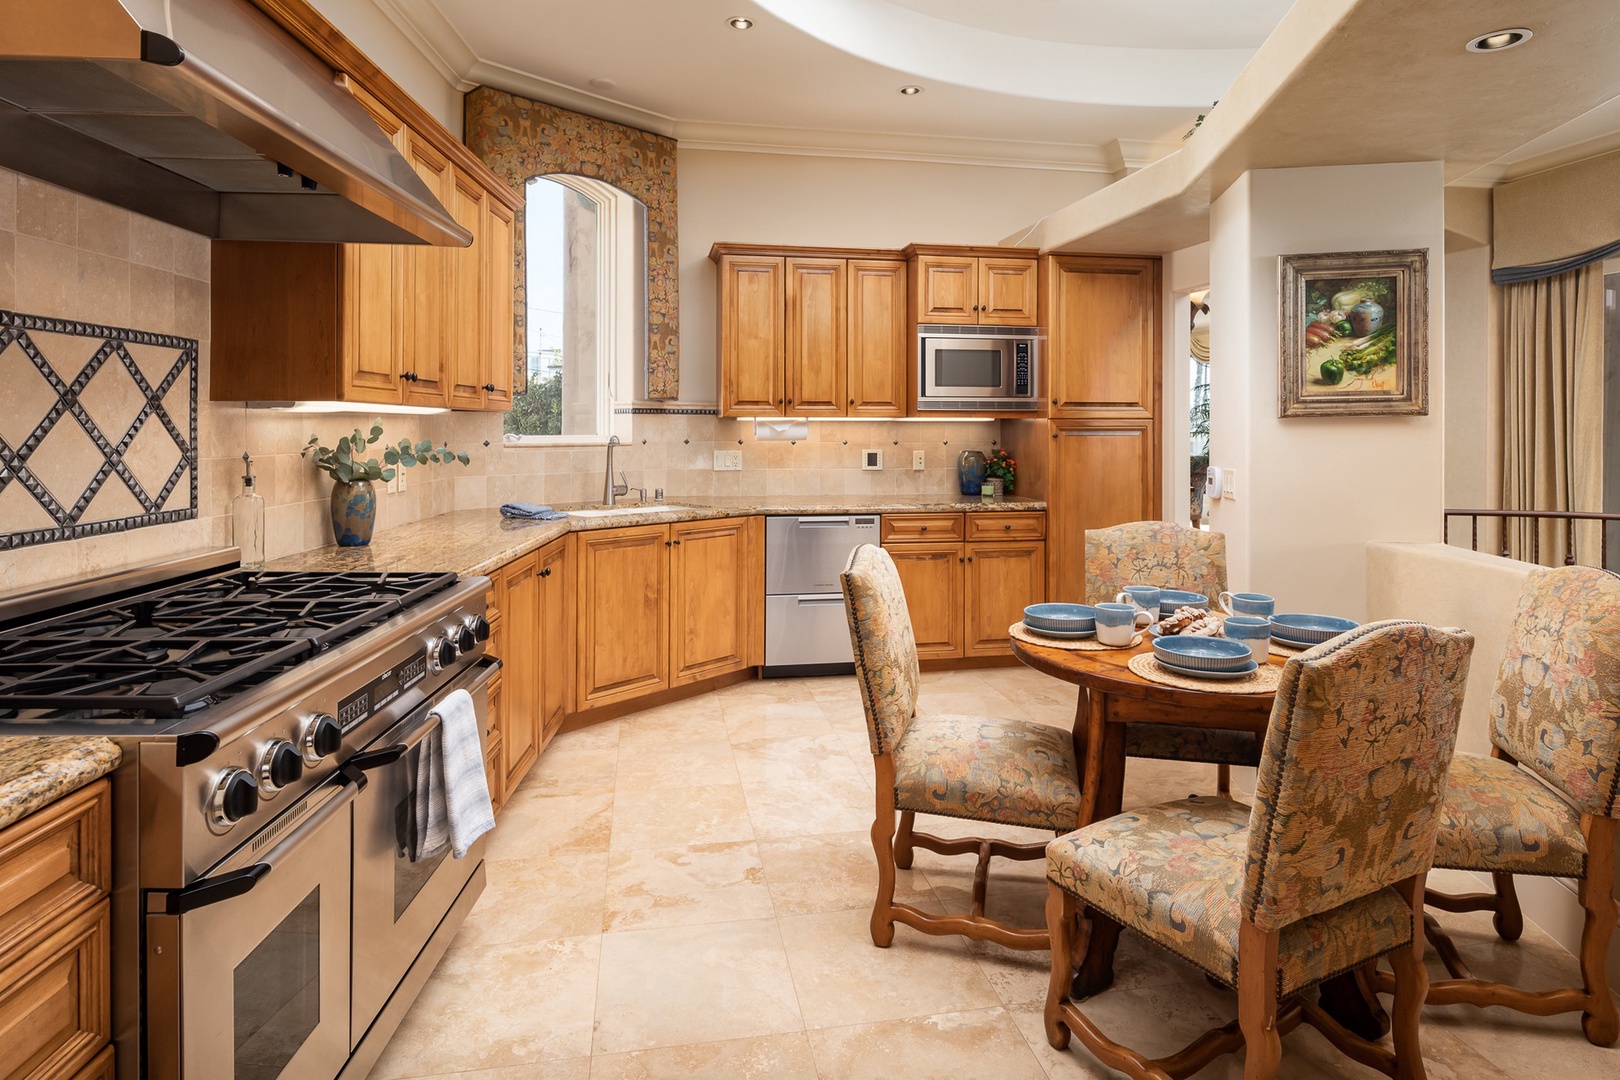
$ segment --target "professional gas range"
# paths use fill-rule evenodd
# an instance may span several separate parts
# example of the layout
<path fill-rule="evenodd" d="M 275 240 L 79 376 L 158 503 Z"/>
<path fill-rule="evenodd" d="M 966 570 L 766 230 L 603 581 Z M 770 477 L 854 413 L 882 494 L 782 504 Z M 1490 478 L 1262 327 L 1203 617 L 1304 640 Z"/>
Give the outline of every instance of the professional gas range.
<path fill-rule="evenodd" d="M 216 552 L 0 601 L 0 736 L 103 735 L 120 743 L 125 757 L 114 775 L 113 1005 L 119 1076 L 161 1080 L 323 1080 L 366 1074 L 484 886 L 481 841 L 463 858 L 414 859 L 416 777 L 439 732 L 434 706 L 457 688 L 472 693 L 483 734 L 488 685 L 500 662 L 485 655 L 487 579 L 444 573 L 284 573 L 237 570 L 233 552 Z"/>

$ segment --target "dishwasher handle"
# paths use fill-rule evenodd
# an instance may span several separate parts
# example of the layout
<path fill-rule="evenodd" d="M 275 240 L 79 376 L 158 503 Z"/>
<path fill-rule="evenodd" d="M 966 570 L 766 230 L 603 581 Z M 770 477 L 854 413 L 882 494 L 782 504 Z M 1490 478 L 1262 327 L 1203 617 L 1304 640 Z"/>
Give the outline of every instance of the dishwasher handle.
<path fill-rule="evenodd" d="M 797 596 L 796 601 L 799 606 L 832 605 L 842 606 L 844 602 L 843 594 L 810 594 Z"/>
<path fill-rule="evenodd" d="M 851 516 L 845 515 L 843 516 L 801 516 L 796 519 L 798 527 L 815 528 L 832 528 L 849 526 L 852 522 Z"/>

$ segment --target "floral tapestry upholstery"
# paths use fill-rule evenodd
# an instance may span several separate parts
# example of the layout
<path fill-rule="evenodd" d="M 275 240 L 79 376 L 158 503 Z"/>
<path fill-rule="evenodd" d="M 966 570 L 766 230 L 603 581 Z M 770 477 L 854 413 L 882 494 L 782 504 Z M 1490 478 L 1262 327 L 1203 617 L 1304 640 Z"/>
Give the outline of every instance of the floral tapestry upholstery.
<path fill-rule="evenodd" d="M 1468 632 L 1394 620 L 1370 623 L 1290 659 L 1281 676 L 1257 778 L 1242 897 L 1244 915 L 1262 930 L 1273 930 L 1345 904 L 1430 869 L 1473 643 Z"/>
<path fill-rule="evenodd" d="M 1173 522 L 1141 521 L 1085 532 L 1086 603 L 1111 601 L 1128 584 L 1142 584 L 1199 592 L 1208 596 L 1213 605 L 1220 592 L 1227 589 L 1226 544 L 1224 534 L 1190 529 Z"/>
<path fill-rule="evenodd" d="M 1620 795 L 1620 576 L 1591 567 L 1563 567 L 1534 571 L 1526 580 L 1490 703 L 1492 742 L 1565 794 L 1579 808 L 1602 816 L 1620 816 L 1616 795 Z"/>
<path fill-rule="evenodd" d="M 1580 830 L 1581 813 L 1523 769 L 1507 761 L 1481 755 L 1457 754 L 1452 761 L 1434 860 L 1438 868 L 1584 878 L 1586 873 L 1586 841 Z"/>
<path fill-rule="evenodd" d="M 656 401 L 679 397 L 677 197 L 676 140 L 483 86 L 466 93 L 464 100 L 465 142 L 502 180 L 520 192 L 530 177 L 561 173 L 598 179 L 626 191 L 644 204 L 647 212 L 647 318 L 648 324 L 647 397 Z M 515 318 L 516 363 L 514 389 L 520 392 L 526 385 L 523 343 L 527 318 L 524 221 L 520 214 L 516 229 Z"/>
<path fill-rule="evenodd" d="M 919 687 L 919 668 L 914 638 L 902 584 L 891 556 L 881 548 L 866 543 L 853 550 L 840 577 L 853 648 L 855 670 L 866 714 L 872 754 L 887 754 L 899 741 L 914 715 Z"/>
<path fill-rule="evenodd" d="M 919 714 L 911 720 L 895 749 L 895 809 L 1058 831 L 1071 831 L 1078 824 L 1080 788 L 1071 732 L 1038 722 L 973 716 Z"/>
<path fill-rule="evenodd" d="M 1173 724 L 1132 723 L 1126 726 L 1125 741 L 1126 754 L 1133 757 L 1250 766 L 1259 765 L 1261 736 L 1254 732 Z"/>
<path fill-rule="evenodd" d="M 1048 880 L 1234 988 L 1237 982 L 1242 880 L 1249 835 L 1250 808 L 1222 798 L 1197 797 L 1130 811 L 1051 841 L 1046 848 Z M 1300 919 L 1280 930 L 1277 992 L 1279 999 L 1410 943 L 1414 927 L 1410 906 L 1393 890 L 1384 887 L 1334 910 Z"/>

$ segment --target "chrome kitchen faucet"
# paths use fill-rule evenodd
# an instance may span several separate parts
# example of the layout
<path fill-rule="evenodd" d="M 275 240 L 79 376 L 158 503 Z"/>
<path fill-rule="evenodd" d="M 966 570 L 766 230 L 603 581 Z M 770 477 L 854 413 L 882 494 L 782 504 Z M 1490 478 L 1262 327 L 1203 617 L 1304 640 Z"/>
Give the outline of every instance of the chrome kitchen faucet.
<path fill-rule="evenodd" d="M 617 435 L 611 435 L 607 443 L 606 468 L 603 502 L 607 507 L 615 507 L 617 496 L 626 495 L 629 489 L 627 483 L 613 484 L 613 456 L 615 447 L 621 445 L 620 440 Z"/>

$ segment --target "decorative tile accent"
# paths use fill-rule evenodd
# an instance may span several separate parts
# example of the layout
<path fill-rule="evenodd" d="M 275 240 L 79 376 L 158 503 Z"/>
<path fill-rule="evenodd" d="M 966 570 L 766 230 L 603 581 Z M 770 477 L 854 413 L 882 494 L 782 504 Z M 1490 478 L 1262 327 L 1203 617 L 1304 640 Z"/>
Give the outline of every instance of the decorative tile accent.
<path fill-rule="evenodd" d="M 36 507 L 51 524 L 0 534 L 0 551 L 196 518 L 198 497 L 198 342 L 191 339 L 76 321 L 0 311 L 0 359 L 6 371 L 36 372 L 43 382 L 37 403 L 45 409 L 29 434 L 16 440 L 16 432 L 0 433 L 0 505 L 12 510 Z M 55 430 L 65 438 L 76 429 L 58 426 L 70 415 L 83 435 L 74 441 L 100 452 L 79 462 L 72 454 L 47 452 L 38 462 L 30 460 Z M 128 514 L 130 498 L 110 499 L 111 517 L 90 509 L 115 475 L 140 511 Z M 181 431 L 166 401 L 176 386 L 183 386 L 187 397 L 188 429 Z M 104 430 L 110 401 L 128 404 L 132 419 L 112 418 L 127 429 L 111 436 Z M 101 339 L 85 361 L 60 338 Z M 148 371 L 130 350 L 139 346 Z M 19 508 L 16 493 L 7 499 L 7 491 L 27 493 Z M 40 475 L 47 467 L 56 491 Z M 129 453 L 139 438 L 143 446 L 134 454 Z"/>
<path fill-rule="evenodd" d="M 648 243 L 648 321 L 647 398 L 677 399 L 679 388 L 678 310 L 678 261 L 676 223 L 676 140 L 481 86 L 465 95 L 465 142 L 496 174 L 520 193 L 529 177 L 558 173 L 591 177 L 613 184 L 642 201 L 647 209 Z M 525 312 L 523 219 L 520 211 L 516 238 L 517 334 L 523 337 Z M 514 389 L 521 392 L 527 381 L 521 359 L 514 373 Z"/>

